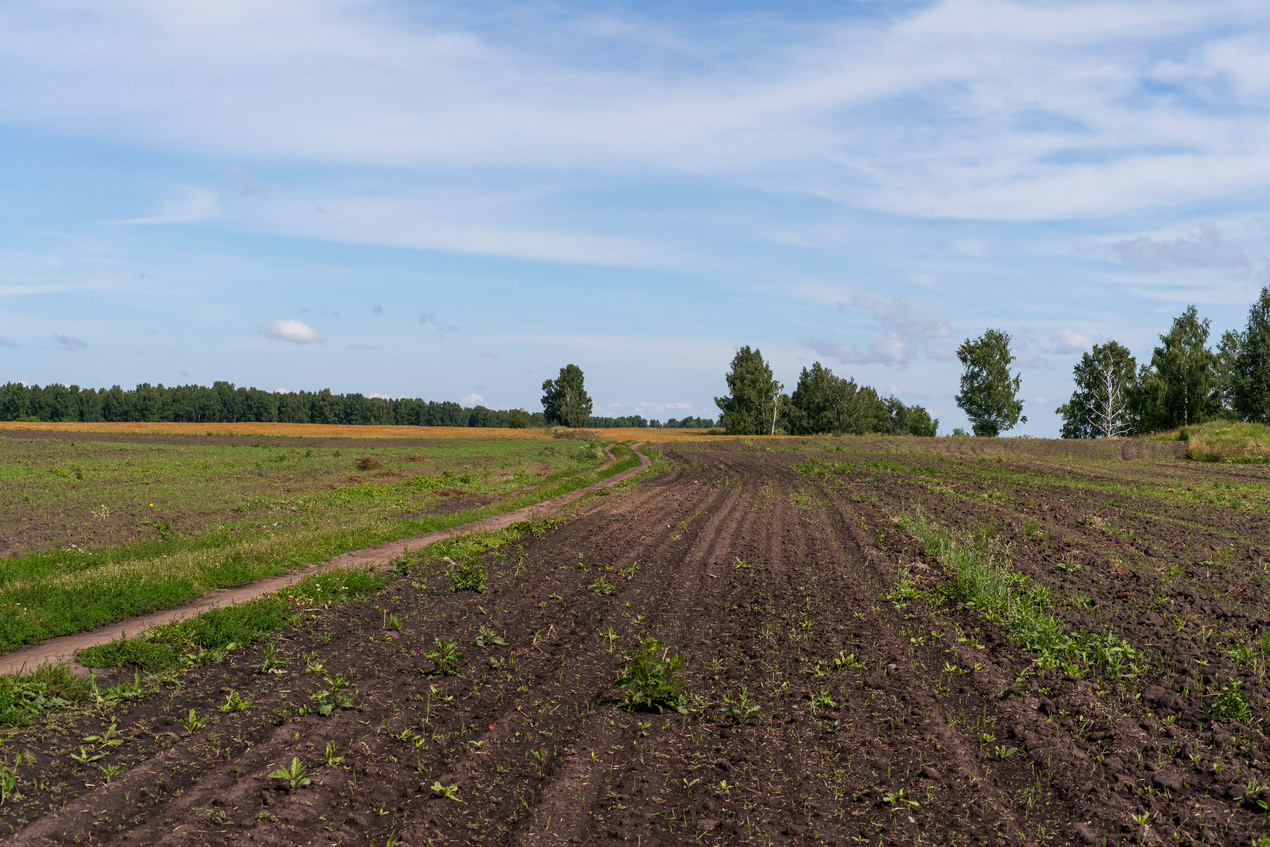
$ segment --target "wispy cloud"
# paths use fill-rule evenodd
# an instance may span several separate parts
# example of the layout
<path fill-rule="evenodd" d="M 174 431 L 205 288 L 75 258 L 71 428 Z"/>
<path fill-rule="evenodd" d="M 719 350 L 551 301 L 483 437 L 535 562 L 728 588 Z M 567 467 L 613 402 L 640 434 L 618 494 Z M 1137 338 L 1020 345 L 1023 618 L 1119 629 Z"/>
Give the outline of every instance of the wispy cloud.
<path fill-rule="evenodd" d="M 1160 239 L 1142 236 L 1115 241 L 1110 245 L 1123 263 L 1138 270 L 1152 272 L 1189 268 L 1226 270 L 1246 272 L 1250 270 L 1251 264 L 1245 252 L 1227 239 L 1215 225 L 1205 223 L 1194 234 L 1168 239 Z"/>
<path fill-rule="evenodd" d="M 432 313 L 427 313 L 420 318 L 419 323 L 422 326 L 429 326 L 435 329 L 440 338 L 444 340 L 450 334 L 458 330 L 457 326 L 441 319 Z"/>
<path fill-rule="evenodd" d="M 864 348 L 852 342 L 843 342 L 820 338 L 812 338 L 807 344 L 816 352 L 846 364 L 882 364 L 901 368 L 918 356 L 934 356 L 946 359 L 946 352 L 934 343 L 951 337 L 951 331 L 946 319 L 934 317 L 917 311 L 905 298 L 886 299 L 872 296 L 853 295 L 847 301 L 838 303 L 840 308 L 862 312 L 872 317 L 880 331 Z"/>
<path fill-rule="evenodd" d="M 462 397 L 460 401 L 461 405 L 466 406 L 475 406 L 484 402 L 484 396 L 478 393 L 471 393 Z"/>
<path fill-rule="evenodd" d="M 326 336 L 318 333 L 309 326 L 301 321 L 290 319 L 279 319 L 259 325 L 259 333 L 265 337 L 296 344 L 325 344 L 328 340 Z"/>
<path fill-rule="evenodd" d="M 8 347 L 15 348 L 20 346 L 15 339 L 5 336 L 0 336 L 0 347 Z"/>
<path fill-rule="evenodd" d="M 89 345 L 80 338 L 63 334 L 53 334 L 53 341 L 60 347 L 65 350 L 72 351 L 80 351 L 88 349 Z"/>
<path fill-rule="evenodd" d="M 384 349 L 382 346 L 374 345 L 362 342 L 357 342 L 348 344 L 346 349 L 358 351 L 380 351 Z"/>
<path fill-rule="evenodd" d="M 218 203 L 217 197 L 214 193 L 186 186 L 180 186 L 178 197 L 165 201 L 154 216 L 109 221 L 111 223 L 121 225 L 162 225 L 194 222 L 208 219 L 216 214 Z"/>

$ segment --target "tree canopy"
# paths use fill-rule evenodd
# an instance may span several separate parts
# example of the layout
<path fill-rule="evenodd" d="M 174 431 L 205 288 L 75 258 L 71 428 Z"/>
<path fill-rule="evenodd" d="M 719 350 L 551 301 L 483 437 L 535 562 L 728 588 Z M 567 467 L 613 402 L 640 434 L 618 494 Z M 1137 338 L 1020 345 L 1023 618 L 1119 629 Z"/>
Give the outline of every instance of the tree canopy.
<path fill-rule="evenodd" d="M 582 427 L 586 425 L 591 414 L 592 402 L 584 387 L 584 376 L 582 370 L 574 364 L 569 364 L 561 369 L 557 379 L 544 381 L 542 403 L 546 420 L 549 425 L 561 425 L 573 428 Z"/>
<path fill-rule="evenodd" d="M 1199 319 L 1195 305 L 1190 305 L 1173 322 L 1170 331 L 1160 336 L 1161 345 L 1154 349 L 1150 364 L 1141 369 L 1131 403 L 1142 431 L 1159 431 L 1202 422 L 1218 416 L 1222 407 L 1217 372 L 1218 357 L 1207 347 L 1210 323 L 1208 319 Z"/>
<path fill-rule="evenodd" d="M 771 368 L 764 360 L 759 350 L 744 346 L 735 355 L 726 378 L 729 395 L 714 400 L 721 411 L 722 425 L 728 434 L 758 435 L 771 432 L 779 398 L 780 384 L 774 380 Z"/>
<path fill-rule="evenodd" d="M 810 369 L 804 368 L 789 403 L 787 429 L 792 434 L 850 433 L 854 434 L 881 433 L 935 436 L 938 424 L 922 406 L 906 406 L 895 397 L 880 398 L 874 388 L 857 386 L 854 380 L 836 376 L 819 362 L 814 362 Z"/>
<path fill-rule="evenodd" d="M 955 398 L 957 405 L 966 412 L 976 436 L 997 436 L 1000 432 L 1009 430 L 1018 423 L 1027 421 L 1026 416 L 1019 417 L 1024 403 L 1017 396 L 1021 383 L 1021 375 L 1010 376 L 1009 367 L 1014 358 L 1009 351 L 1010 335 L 1000 330 L 989 329 L 978 339 L 966 339 L 956 351 L 964 369 L 960 384 L 961 391 Z"/>
<path fill-rule="evenodd" d="M 1076 388 L 1068 402 L 1055 410 L 1064 419 L 1060 435 L 1064 438 L 1092 438 L 1132 434 L 1134 423 L 1129 406 L 1129 398 L 1135 392 L 1137 372 L 1136 360 L 1127 348 L 1115 341 L 1093 346 L 1091 351 L 1083 354 L 1073 371 Z"/>
<path fill-rule="evenodd" d="M 1230 377 L 1230 402 L 1236 414 L 1243 419 L 1270 425 L 1270 285 L 1262 288 L 1259 299 L 1251 306 L 1246 328 L 1242 333 L 1234 333 L 1235 339 Z M 1223 337 L 1223 348 L 1227 342 Z"/>

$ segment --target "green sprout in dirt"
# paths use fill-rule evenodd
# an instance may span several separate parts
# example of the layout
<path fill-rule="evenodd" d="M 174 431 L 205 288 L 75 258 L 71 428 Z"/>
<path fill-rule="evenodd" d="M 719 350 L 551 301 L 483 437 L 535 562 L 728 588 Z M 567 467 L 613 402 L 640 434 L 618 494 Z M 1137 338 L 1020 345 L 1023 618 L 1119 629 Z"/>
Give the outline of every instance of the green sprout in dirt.
<path fill-rule="evenodd" d="M 460 803 L 464 802 L 456 795 L 460 784 L 443 785 L 438 779 L 429 787 L 437 797 L 448 799 Z"/>
<path fill-rule="evenodd" d="M 343 761 L 343 756 L 335 756 L 336 748 L 333 743 L 328 742 L 325 747 L 325 752 L 323 760 L 324 764 L 331 766 L 337 766 Z"/>
<path fill-rule="evenodd" d="M 282 780 L 287 783 L 290 790 L 310 785 L 311 781 L 308 777 L 306 769 L 297 756 L 293 758 L 289 766 L 276 769 L 269 774 L 270 778 Z"/>
<path fill-rule="evenodd" d="M 267 644 L 264 649 L 260 665 L 257 668 L 258 673 L 265 674 L 273 673 L 278 674 L 284 673 L 281 668 L 289 662 L 280 656 L 275 645 L 271 644 Z"/>
<path fill-rule="evenodd" d="M 588 586 L 588 590 L 599 595 L 611 596 L 616 591 L 616 585 L 608 581 L 601 575 Z"/>
<path fill-rule="evenodd" d="M 200 718 L 192 707 L 185 718 L 180 721 L 190 733 L 194 732 L 206 725 L 209 719 L 205 717 Z"/>
<path fill-rule="evenodd" d="M 675 654 L 662 641 L 649 637 L 642 640 L 639 651 L 632 656 L 617 683 L 622 695 L 622 706 L 629 711 L 654 711 L 659 713 L 665 710 L 686 713 L 687 688 L 679 678 L 679 670 L 685 661 L 682 656 Z"/>
<path fill-rule="evenodd" d="M 450 676 L 456 676 L 460 674 L 461 668 L 460 663 L 464 657 L 458 650 L 457 640 L 443 640 L 438 637 L 434 639 L 436 649 L 426 652 L 424 657 L 433 660 L 433 667 L 424 675 L 429 677 Z"/>
<path fill-rule="evenodd" d="M 225 702 L 217 707 L 220 711 L 225 713 L 238 712 L 244 712 L 250 707 L 251 702 L 243 699 L 237 690 L 231 690 L 225 697 Z"/>
<path fill-rule="evenodd" d="M 353 709 L 357 690 L 339 674 L 332 675 L 325 672 L 323 676 L 327 687 L 318 691 L 311 695 L 311 699 L 315 702 L 314 710 L 321 716 L 326 717 L 333 713 L 336 708 L 345 709 Z"/>
<path fill-rule="evenodd" d="M 117 721 L 113 720 L 111 724 L 108 728 L 98 735 L 94 735 L 86 736 L 83 740 L 88 743 L 92 743 L 110 746 L 120 746 L 124 741 L 116 736 L 117 728 Z"/>
<path fill-rule="evenodd" d="M 1224 684 L 1212 707 L 1212 715 L 1215 719 L 1224 720 L 1233 720 L 1247 725 L 1252 717 L 1249 699 L 1242 689 L 1242 681 L 1233 678 Z"/>
<path fill-rule="evenodd" d="M 729 697 L 725 696 L 723 702 L 723 712 L 726 719 L 733 723 L 742 723 L 758 717 L 762 707 L 749 698 L 747 689 L 743 687 L 735 701 Z"/>
<path fill-rule="evenodd" d="M 492 629 L 484 626 L 481 626 L 474 642 L 477 647 L 507 646 L 508 642 L 500 635 Z"/>

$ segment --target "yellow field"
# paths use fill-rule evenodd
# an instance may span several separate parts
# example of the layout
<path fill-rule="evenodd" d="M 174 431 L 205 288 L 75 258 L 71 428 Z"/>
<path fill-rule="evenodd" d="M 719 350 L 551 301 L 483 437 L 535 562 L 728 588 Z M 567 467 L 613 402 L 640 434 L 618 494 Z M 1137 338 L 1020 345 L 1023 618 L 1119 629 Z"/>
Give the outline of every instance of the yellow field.
<path fill-rule="evenodd" d="M 0 430 L 19 430 L 151 434 L 347 438 L 351 439 L 386 438 L 414 439 L 429 438 L 517 438 L 548 439 L 561 430 L 493 428 L 325 425 L 316 424 L 262 423 L 82 422 L 0 422 Z M 704 435 L 705 429 L 660 429 L 610 428 L 578 430 L 577 435 L 615 441 L 663 442 L 718 437 Z"/>

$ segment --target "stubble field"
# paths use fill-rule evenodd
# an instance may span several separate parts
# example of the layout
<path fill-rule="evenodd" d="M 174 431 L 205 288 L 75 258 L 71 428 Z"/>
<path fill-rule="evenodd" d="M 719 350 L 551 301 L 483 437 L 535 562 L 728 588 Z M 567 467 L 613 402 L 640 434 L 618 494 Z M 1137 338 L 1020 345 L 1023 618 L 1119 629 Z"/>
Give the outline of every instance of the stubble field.
<path fill-rule="evenodd" d="M 417 552 L 385 586 L 337 607 L 293 597 L 299 622 L 266 642 L 197 656 L 91 705 L 52 711 L 3 737 L 0 818 L 10 844 L 738 844 L 818 843 L 919 844 L 1252 844 L 1270 832 L 1270 774 L 1264 730 L 1270 645 L 1270 494 L 1265 467 L 1188 464 L 1173 443 L 1062 444 L 1049 442 L 874 438 L 686 441 L 665 445 L 662 473 L 586 501 L 567 522 L 526 525 L 521 536 L 469 541 Z M 628 708 L 653 699 L 662 711 Z"/>

